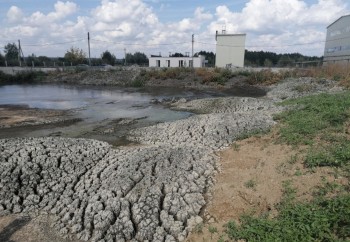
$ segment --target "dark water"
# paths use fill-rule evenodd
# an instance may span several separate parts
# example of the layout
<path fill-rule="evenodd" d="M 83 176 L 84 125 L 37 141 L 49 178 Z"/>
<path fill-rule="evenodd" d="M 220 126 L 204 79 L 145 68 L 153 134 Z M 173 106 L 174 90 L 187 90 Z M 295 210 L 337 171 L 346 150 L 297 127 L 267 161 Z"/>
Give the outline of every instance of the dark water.
<path fill-rule="evenodd" d="M 176 98 L 184 98 L 189 99 L 220 96 L 257 96 L 265 94 L 255 90 L 233 89 L 229 91 L 199 91 L 171 88 L 158 88 L 138 89 L 114 87 L 102 87 L 59 85 L 6 85 L 0 87 L 0 105 L 6 104 L 27 105 L 32 108 L 60 109 L 65 110 L 72 110 L 74 118 L 83 119 L 80 122 L 68 125 L 44 125 L 33 128 L 14 128 L 6 130 L 1 130 L 0 138 L 8 137 L 53 136 L 96 138 L 102 140 L 113 142 L 118 139 L 126 133 L 126 126 L 119 125 L 117 121 L 122 119 L 135 120 L 128 126 L 141 127 L 156 123 L 181 119 L 188 117 L 193 114 L 187 112 L 183 112 L 171 110 L 163 105 L 152 103 L 154 99 L 160 100 Z M 113 132 L 106 133 L 104 130 L 113 128 Z"/>

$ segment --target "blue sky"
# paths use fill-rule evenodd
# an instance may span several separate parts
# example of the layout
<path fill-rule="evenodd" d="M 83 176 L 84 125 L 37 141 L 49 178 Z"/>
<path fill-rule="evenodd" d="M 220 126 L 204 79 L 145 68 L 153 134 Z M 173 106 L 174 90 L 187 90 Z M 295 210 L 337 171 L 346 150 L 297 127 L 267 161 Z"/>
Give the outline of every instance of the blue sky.
<path fill-rule="evenodd" d="M 228 33 L 247 33 L 246 48 L 252 50 L 262 50 L 282 53 L 299 52 L 306 55 L 323 55 L 326 28 L 331 22 L 343 15 L 350 13 L 350 8 L 348 0 L 224 0 L 217 1 L 211 0 L 74 0 L 67 1 L 47 0 L 0 0 L 0 53 L 6 43 L 21 40 L 25 56 L 31 54 L 51 56 L 63 56 L 66 50 L 73 46 L 86 50 L 86 36 L 89 31 L 92 39 L 92 56 L 98 56 L 107 49 L 120 58 L 123 54 L 125 48 L 129 52 L 141 51 L 147 54 L 175 52 L 189 52 L 191 44 L 191 35 L 195 33 L 195 50 L 215 51 L 215 30 L 221 30 L 224 25 Z"/>

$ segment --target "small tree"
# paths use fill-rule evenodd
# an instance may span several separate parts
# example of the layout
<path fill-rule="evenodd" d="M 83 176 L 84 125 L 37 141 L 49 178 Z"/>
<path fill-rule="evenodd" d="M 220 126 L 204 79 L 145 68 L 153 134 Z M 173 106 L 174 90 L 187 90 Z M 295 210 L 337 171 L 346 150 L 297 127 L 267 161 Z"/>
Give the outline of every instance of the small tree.
<path fill-rule="evenodd" d="M 183 57 L 185 56 L 181 53 L 175 53 L 170 56 L 172 57 Z"/>
<path fill-rule="evenodd" d="M 114 65 L 116 61 L 116 59 L 115 55 L 112 54 L 107 50 L 101 54 L 101 58 L 103 62 L 104 63 L 112 65 Z"/>
<path fill-rule="evenodd" d="M 5 58 L 0 52 L 0 66 L 4 66 L 5 64 Z"/>
<path fill-rule="evenodd" d="M 134 53 L 134 59 L 135 63 L 140 65 L 144 64 L 148 64 L 149 61 L 147 57 L 144 53 L 139 52 L 135 52 L 137 53 Z"/>
<path fill-rule="evenodd" d="M 6 59 L 11 60 L 16 60 L 18 58 L 19 50 L 15 43 L 8 43 L 4 48 L 5 55 Z"/>
<path fill-rule="evenodd" d="M 137 52 L 133 54 L 129 53 L 127 53 L 126 58 L 126 62 L 129 64 L 136 64 L 140 65 L 144 64 L 148 64 L 148 60 L 149 61 L 147 57 L 144 53 L 138 52 Z"/>
<path fill-rule="evenodd" d="M 85 62 L 86 60 L 86 55 L 84 51 L 82 49 L 71 47 L 69 51 L 68 49 L 64 56 L 65 60 L 70 63 L 70 62 L 74 64 L 74 65 L 79 64 L 81 64 Z"/>

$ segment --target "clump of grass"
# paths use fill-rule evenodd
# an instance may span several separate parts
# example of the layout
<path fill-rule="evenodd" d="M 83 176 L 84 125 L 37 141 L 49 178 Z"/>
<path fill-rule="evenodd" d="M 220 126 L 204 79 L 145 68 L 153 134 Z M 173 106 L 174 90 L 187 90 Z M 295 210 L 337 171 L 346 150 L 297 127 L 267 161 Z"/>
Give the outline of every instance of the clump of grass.
<path fill-rule="evenodd" d="M 235 144 L 234 142 L 232 146 L 234 151 L 239 151 L 240 147 L 240 145 L 235 142 Z"/>
<path fill-rule="evenodd" d="M 245 187 L 248 188 L 255 190 L 257 185 L 256 181 L 252 179 L 251 179 L 246 182 L 244 184 Z"/>
<path fill-rule="evenodd" d="M 252 85 L 269 85 L 274 84 L 280 81 L 285 77 L 281 75 L 281 74 L 277 72 L 273 72 L 269 69 L 265 69 L 257 72 L 252 72 L 250 76 L 248 78 L 247 82 Z"/>
<path fill-rule="evenodd" d="M 198 223 L 200 224 L 196 224 L 196 226 L 194 228 L 194 232 L 197 233 L 203 233 L 203 227 L 204 227 L 203 223 Z"/>
<path fill-rule="evenodd" d="M 210 225 L 208 228 L 208 232 L 209 231 L 211 235 L 211 240 L 214 233 L 218 233 L 218 231 L 216 227 Z"/>
<path fill-rule="evenodd" d="M 313 88 L 312 85 L 308 84 L 301 84 L 297 86 L 293 89 L 300 93 L 303 93 L 310 92 L 312 89 Z"/>

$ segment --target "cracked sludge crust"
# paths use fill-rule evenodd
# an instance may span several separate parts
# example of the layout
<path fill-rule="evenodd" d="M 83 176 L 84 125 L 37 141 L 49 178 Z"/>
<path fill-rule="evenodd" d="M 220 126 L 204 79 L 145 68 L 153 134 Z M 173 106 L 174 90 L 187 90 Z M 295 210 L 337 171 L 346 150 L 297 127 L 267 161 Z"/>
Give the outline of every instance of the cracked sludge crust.
<path fill-rule="evenodd" d="M 61 138 L 28 138 L 0 140 L 0 213 L 42 212 L 55 215 L 54 227 L 63 237 L 75 235 L 83 241 L 183 241 L 195 224 L 202 221 L 199 215 L 206 202 L 204 196 L 213 183 L 213 177 L 217 170 L 216 163 L 218 158 L 213 152 L 230 144 L 241 134 L 258 129 L 267 129 L 274 124 L 269 111 L 271 104 L 261 100 L 257 102 L 249 101 L 251 112 L 245 108 L 243 113 L 235 108 L 230 111 L 201 115 L 197 115 L 187 119 L 134 130 L 129 137 L 147 145 L 140 147 L 121 147 L 113 150 L 107 143 L 94 140 Z M 233 105 L 243 105 L 240 101 L 235 101 Z"/>

